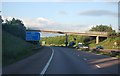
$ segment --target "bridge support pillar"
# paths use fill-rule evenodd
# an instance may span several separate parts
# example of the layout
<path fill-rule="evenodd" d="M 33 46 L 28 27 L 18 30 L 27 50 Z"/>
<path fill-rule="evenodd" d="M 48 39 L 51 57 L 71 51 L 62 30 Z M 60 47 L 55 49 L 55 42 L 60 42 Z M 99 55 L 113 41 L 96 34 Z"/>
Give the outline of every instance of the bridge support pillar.
<path fill-rule="evenodd" d="M 67 47 L 68 45 L 68 35 L 66 33 L 66 40 L 65 43 Z"/>
<path fill-rule="evenodd" d="M 100 43 L 99 42 L 99 36 L 96 36 L 96 44 Z"/>

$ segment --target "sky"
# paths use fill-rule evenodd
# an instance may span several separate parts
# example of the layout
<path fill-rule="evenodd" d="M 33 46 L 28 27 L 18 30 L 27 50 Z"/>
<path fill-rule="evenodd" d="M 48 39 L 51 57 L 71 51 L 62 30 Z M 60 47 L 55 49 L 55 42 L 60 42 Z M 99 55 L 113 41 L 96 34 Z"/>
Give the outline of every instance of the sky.
<path fill-rule="evenodd" d="M 85 32 L 89 30 L 92 27 L 96 25 L 101 25 L 99 24 L 108 25 L 112 25 L 113 29 L 117 31 L 118 27 L 118 3 L 116 2 L 89 2 L 77 2 L 78 0 L 75 0 L 76 2 L 72 2 L 73 0 L 65 0 L 67 1 L 62 0 L 57 0 L 57 3 L 56 0 L 52 0 L 52 1 L 56 1 L 54 2 L 48 2 L 45 0 L 46 2 L 13 2 L 5 1 L 7 2 L 2 2 L 2 13 L 3 19 L 10 19 L 14 17 L 14 18 L 22 20 L 26 27 L 29 28 L 35 29 L 50 30 L 68 31 L 75 32 Z M 93 1 L 97 1 L 99 0 L 95 0 Z M 88 0 L 83 0 L 86 1 Z M 92 1 L 94 0 L 90 0 Z M 106 1 L 108 0 L 104 0 Z M 62 1 L 60 2 L 58 1 Z"/>
<path fill-rule="evenodd" d="M 120 0 L 0 0 L 3 2 L 91 2 L 89 1 L 96 2 L 118 2 Z"/>

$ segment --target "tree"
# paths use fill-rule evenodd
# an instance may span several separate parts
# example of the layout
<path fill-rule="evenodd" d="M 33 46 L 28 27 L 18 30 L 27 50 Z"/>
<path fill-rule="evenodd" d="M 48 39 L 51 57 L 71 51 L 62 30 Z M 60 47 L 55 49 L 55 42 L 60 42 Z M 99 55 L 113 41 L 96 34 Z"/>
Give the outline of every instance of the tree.
<path fill-rule="evenodd" d="M 8 32 L 15 36 L 19 37 L 23 39 L 25 39 L 26 29 L 26 28 L 22 22 L 21 20 L 13 18 L 12 20 L 7 20 L 6 18 L 6 22 L 2 24 L 2 28 L 3 30 Z"/>
<path fill-rule="evenodd" d="M 104 32 L 112 32 L 116 30 L 113 30 L 111 25 L 107 26 L 108 25 L 104 25 L 100 24 L 102 25 L 96 25 L 94 28 L 94 26 L 89 30 L 91 31 Z"/>
<path fill-rule="evenodd" d="M 96 27 L 92 27 L 90 30 L 90 31 L 103 32 L 107 32 L 108 33 L 108 37 L 113 37 L 113 38 L 117 36 L 117 34 L 115 30 L 113 30 L 111 25 L 107 26 L 108 25 L 104 25 L 100 24 L 102 25 L 96 25 Z"/>

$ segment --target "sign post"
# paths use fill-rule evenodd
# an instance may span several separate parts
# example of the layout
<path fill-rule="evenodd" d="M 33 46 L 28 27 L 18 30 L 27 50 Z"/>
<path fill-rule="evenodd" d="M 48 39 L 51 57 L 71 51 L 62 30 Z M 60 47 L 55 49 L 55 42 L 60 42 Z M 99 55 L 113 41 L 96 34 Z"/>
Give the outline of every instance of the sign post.
<path fill-rule="evenodd" d="M 68 44 L 68 35 L 66 33 L 66 40 L 65 43 L 67 47 Z"/>

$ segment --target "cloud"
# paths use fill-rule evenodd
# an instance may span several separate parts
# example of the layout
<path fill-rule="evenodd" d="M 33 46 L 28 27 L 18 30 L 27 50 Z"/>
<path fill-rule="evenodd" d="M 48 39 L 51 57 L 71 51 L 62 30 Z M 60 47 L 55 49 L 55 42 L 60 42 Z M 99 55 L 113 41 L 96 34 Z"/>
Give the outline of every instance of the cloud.
<path fill-rule="evenodd" d="M 31 19 L 22 19 L 22 20 L 26 27 L 36 29 L 53 29 L 59 27 L 60 25 L 60 24 L 56 22 L 46 18 L 40 17 L 39 18 Z M 53 28 L 53 27 L 54 27 L 55 28 Z"/>
<path fill-rule="evenodd" d="M 113 11 L 103 10 L 87 10 L 89 11 L 84 11 L 77 14 L 79 15 L 92 16 L 109 16 L 118 17 L 118 13 L 112 12 Z"/>
<path fill-rule="evenodd" d="M 90 28 L 85 28 L 90 26 L 88 25 L 80 25 L 82 24 L 76 25 L 65 24 L 59 23 L 57 22 L 46 18 L 40 17 L 32 19 L 24 18 L 20 19 L 22 18 L 15 18 L 18 19 L 22 20 L 24 24 L 27 28 L 31 28 L 37 30 L 54 30 L 59 31 L 74 32 L 83 32 L 89 29 Z M 13 17 L 4 17 L 4 20 L 7 19 L 11 20 Z"/>
<path fill-rule="evenodd" d="M 61 15 L 67 15 L 68 13 L 64 11 L 57 12 Z"/>
<path fill-rule="evenodd" d="M 82 24 L 76 25 L 64 24 L 53 21 L 45 18 L 39 17 L 40 18 L 32 19 L 23 19 L 23 23 L 28 27 L 33 29 L 44 30 L 52 30 L 59 31 L 63 31 L 66 32 L 64 31 L 69 32 L 84 32 L 88 30 L 89 30 L 89 26 L 90 25 L 80 25 Z M 88 28 L 86 28 L 87 26 Z"/>

